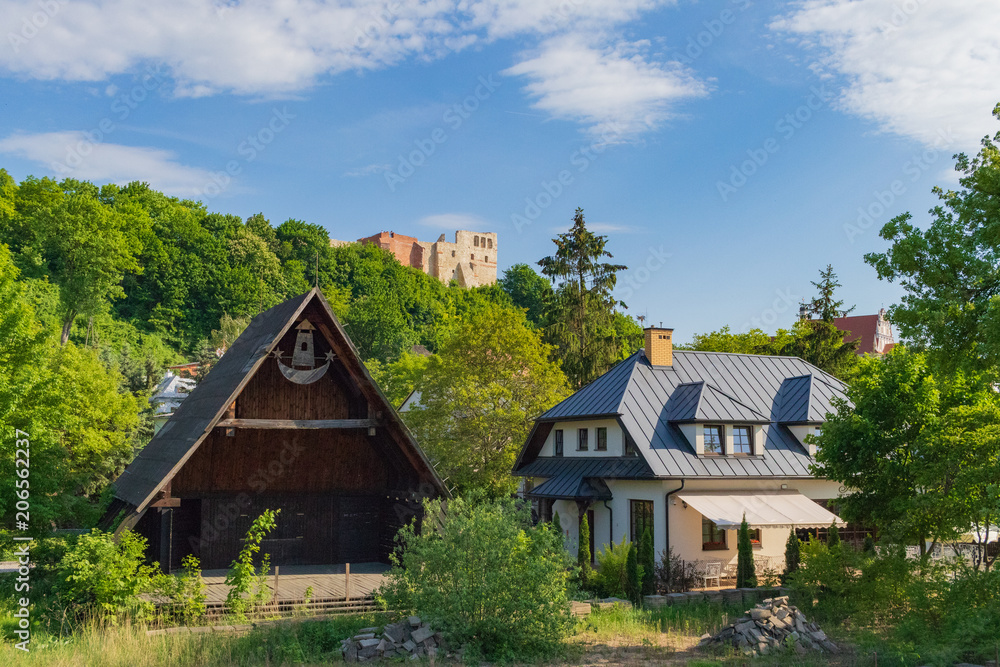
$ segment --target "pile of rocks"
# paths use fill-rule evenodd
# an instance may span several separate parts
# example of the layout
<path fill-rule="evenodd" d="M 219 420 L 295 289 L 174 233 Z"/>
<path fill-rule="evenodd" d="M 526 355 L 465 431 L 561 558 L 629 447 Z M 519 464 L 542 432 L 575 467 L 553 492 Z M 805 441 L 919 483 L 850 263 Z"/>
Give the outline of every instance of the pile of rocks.
<path fill-rule="evenodd" d="M 342 652 L 346 662 L 365 662 L 373 659 L 399 657 L 415 660 L 425 656 L 432 659 L 440 653 L 447 653 L 447 648 L 440 634 L 433 630 L 417 616 L 411 616 L 404 621 L 384 626 L 380 636 L 377 627 L 365 628 L 353 637 L 342 642 Z"/>
<path fill-rule="evenodd" d="M 743 618 L 720 631 L 714 636 L 707 634 L 702 637 L 698 646 L 729 645 L 749 655 L 755 652 L 764 655 L 777 648 L 789 648 L 802 655 L 809 650 L 837 653 L 839 649 L 815 623 L 808 622 L 804 614 L 794 606 L 789 605 L 787 596 L 766 599 L 746 612 Z"/>

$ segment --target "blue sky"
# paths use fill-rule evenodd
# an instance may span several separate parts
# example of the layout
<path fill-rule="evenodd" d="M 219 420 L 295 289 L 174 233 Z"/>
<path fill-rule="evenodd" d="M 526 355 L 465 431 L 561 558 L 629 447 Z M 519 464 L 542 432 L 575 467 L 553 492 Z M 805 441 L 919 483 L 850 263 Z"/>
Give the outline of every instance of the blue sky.
<path fill-rule="evenodd" d="M 326 226 L 333 238 L 354 239 L 389 229 L 427 239 L 462 228 L 498 232 L 500 269 L 550 254 L 553 234 L 567 229 L 578 206 L 593 228 L 607 234 L 615 259 L 631 268 L 621 276 L 619 294 L 633 313 L 675 328 L 678 341 L 728 324 L 734 329 L 788 327 L 821 268 L 830 262 L 841 277 L 843 298 L 865 314 L 899 300 L 898 286 L 880 282 L 861 256 L 885 247 L 876 230 L 893 216 L 909 210 L 924 224 L 934 185 L 955 186 L 952 153 L 977 151 L 979 138 L 999 128 L 989 112 L 1000 99 L 1000 16 L 992 0 L 813 0 L 806 2 L 607 0 L 427 0 L 423 2 L 256 2 L 81 0 L 0 0 L 0 164 L 16 178 L 63 174 L 103 183 L 142 180 L 170 194 L 204 200 L 210 209 L 244 216 L 263 212 L 275 224 L 292 217 Z"/>

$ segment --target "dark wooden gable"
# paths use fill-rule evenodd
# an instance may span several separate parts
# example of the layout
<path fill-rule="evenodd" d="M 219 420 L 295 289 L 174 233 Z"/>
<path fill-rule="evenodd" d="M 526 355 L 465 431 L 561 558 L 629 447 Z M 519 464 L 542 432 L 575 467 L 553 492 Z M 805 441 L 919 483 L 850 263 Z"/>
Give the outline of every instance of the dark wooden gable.
<path fill-rule="evenodd" d="M 329 558 L 351 558 L 352 541 L 346 537 L 361 529 L 362 518 L 376 527 L 382 555 L 399 524 L 387 502 L 410 503 L 420 497 L 449 495 L 411 435 L 370 376 L 353 345 L 320 292 L 315 290 L 259 314 L 115 484 L 115 498 L 101 523 L 111 527 L 124 515 L 117 530 L 139 526 L 155 543 L 157 530 L 163 533 L 158 546 L 173 563 L 179 554 L 190 550 L 183 542 L 193 542 L 213 521 L 235 503 L 241 508 L 223 538 L 209 541 L 209 557 L 223 563 L 256 507 L 281 505 L 287 509 L 280 524 L 287 540 L 302 539 L 302 533 L 312 531 L 308 544 L 284 562 L 331 562 Z M 296 344 L 297 326 L 305 319 L 315 328 L 312 339 L 318 366 L 331 359 L 326 374 L 310 384 L 298 384 L 283 376 L 276 353 L 289 365 Z M 161 516 L 158 529 L 144 516 L 150 508 L 173 513 L 168 531 Z"/>

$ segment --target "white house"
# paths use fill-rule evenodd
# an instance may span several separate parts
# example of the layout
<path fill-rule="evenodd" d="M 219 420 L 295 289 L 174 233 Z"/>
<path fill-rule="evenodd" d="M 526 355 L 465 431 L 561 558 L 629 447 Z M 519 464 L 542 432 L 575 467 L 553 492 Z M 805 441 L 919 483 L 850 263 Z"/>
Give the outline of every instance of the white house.
<path fill-rule="evenodd" d="M 816 449 L 804 439 L 821 427 L 834 397 L 844 397 L 842 382 L 799 358 L 672 350 L 672 329 L 646 328 L 645 347 L 539 417 L 515 465 L 513 474 L 525 477 L 526 496 L 532 499 L 543 519 L 558 511 L 568 544 L 576 545 L 580 518 L 585 511 L 590 517 L 593 554 L 624 536 L 636 542 L 649 526 L 658 556 L 669 546 L 684 560 L 735 562 L 736 531 L 744 515 L 754 532 L 755 555 L 772 557 L 776 566 L 782 565 L 789 529 L 824 528 L 842 521 L 823 505 L 840 496 L 840 484 L 810 475 Z"/>
<path fill-rule="evenodd" d="M 154 433 L 159 431 L 175 412 L 181 403 L 194 388 L 196 384 L 195 379 L 180 377 L 169 370 L 153 392 L 149 400 L 153 410 Z"/>

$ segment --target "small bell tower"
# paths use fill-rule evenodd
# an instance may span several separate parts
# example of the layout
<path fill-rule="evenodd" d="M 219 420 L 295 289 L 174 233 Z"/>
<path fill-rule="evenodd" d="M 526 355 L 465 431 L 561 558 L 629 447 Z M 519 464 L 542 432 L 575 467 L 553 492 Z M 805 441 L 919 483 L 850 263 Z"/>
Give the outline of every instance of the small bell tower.
<path fill-rule="evenodd" d="M 311 369 L 315 367 L 314 339 L 315 327 L 306 319 L 304 319 L 296 325 L 297 335 L 291 365 L 296 368 Z"/>

